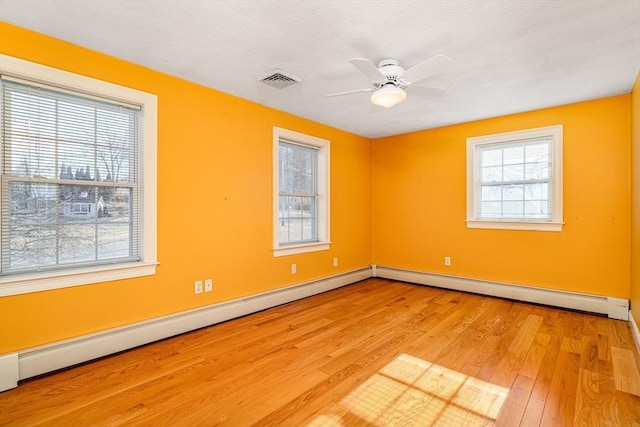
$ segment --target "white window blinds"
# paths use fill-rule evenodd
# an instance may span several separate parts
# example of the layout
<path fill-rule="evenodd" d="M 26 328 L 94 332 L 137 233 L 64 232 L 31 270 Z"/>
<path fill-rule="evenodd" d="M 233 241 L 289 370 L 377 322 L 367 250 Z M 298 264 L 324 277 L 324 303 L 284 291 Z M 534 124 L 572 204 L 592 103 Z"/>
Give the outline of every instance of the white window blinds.
<path fill-rule="evenodd" d="M 2 275 L 102 264 L 140 260 L 140 201 L 138 160 L 140 155 L 140 109 L 108 100 L 2 77 L 2 147 L 2 182 L 0 200 L 0 251 Z"/>

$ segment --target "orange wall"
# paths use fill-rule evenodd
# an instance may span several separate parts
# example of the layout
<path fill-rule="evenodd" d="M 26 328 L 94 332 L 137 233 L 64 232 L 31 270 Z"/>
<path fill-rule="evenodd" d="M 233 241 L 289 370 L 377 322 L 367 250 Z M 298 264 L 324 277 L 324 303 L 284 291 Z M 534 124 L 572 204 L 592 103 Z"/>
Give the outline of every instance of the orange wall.
<path fill-rule="evenodd" d="M 0 298 L 0 354 L 261 292 L 365 267 L 370 263 L 371 145 L 370 140 L 290 115 L 58 40 L 0 22 L 0 52 L 5 54 L 157 94 L 159 106 L 158 145 L 158 258 L 161 263 L 155 276 Z M 331 140 L 331 251 L 276 258 L 272 257 L 272 126 L 282 127 Z M 214 292 L 197 295 L 193 292 L 193 280 L 209 278 L 214 279 Z M 297 263 L 297 275 L 290 275 L 290 265 Z M 332 259 L 338 256 L 339 267 L 333 268 Z"/>
<path fill-rule="evenodd" d="M 632 90 L 631 99 L 631 308 L 632 314 L 637 325 L 640 325 L 640 72 L 639 72 Z"/>
<path fill-rule="evenodd" d="M 629 298 L 630 257 L 629 252 L 630 215 L 629 188 L 630 95 L 625 95 L 380 139 L 373 141 L 373 263 L 378 265 L 465 277 L 625 298 Z M 466 138 L 557 124 L 564 124 L 564 228 L 562 232 L 549 232 L 471 229 L 466 228 Z M 452 266 L 444 266 L 444 256 L 452 256 Z"/>

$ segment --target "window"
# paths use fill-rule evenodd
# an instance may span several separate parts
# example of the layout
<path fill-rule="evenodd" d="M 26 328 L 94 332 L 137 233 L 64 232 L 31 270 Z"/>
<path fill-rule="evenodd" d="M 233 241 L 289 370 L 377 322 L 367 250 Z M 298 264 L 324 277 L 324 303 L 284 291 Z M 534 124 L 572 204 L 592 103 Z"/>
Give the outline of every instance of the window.
<path fill-rule="evenodd" d="M 156 96 L 42 66 L 2 55 L 0 59 L 2 116 L 0 212 L 0 296 L 154 274 L 156 263 Z"/>
<path fill-rule="evenodd" d="M 562 125 L 471 138 L 467 138 L 467 223 L 469 228 L 493 228 L 554 231 L 562 231 Z"/>
<path fill-rule="evenodd" d="M 274 127 L 273 137 L 274 155 L 274 256 L 280 256 L 329 249 L 329 141 L 285 129 Z"/>

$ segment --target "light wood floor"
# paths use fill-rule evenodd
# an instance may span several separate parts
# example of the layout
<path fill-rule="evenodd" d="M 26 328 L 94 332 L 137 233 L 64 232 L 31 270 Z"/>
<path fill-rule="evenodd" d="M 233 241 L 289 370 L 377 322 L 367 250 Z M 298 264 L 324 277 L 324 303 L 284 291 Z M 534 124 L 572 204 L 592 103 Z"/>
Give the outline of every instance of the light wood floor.
<path fill-rule="evenodd" d="M 490 426 L 640 426 L 640 386 L 639 361 L 628 323 L 597 316 L 385 280 L 371 279 L 337 290 L 170 339 L 22 383 L 17 388 L 0 394 L 0 425 L 118 426 L 331 426 Z"/>

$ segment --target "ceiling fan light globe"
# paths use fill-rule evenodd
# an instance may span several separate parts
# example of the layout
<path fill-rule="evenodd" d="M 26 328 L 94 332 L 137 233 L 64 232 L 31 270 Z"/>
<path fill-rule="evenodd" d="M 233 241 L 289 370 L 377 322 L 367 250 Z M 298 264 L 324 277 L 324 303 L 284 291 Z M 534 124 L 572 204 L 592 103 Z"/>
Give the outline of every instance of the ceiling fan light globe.
<path fill-rule="evenodd" d="M 401 88 L 391 85 L 386 85 L 379 89 L 374 92 L 371 96 L 371 102 L 376 105 L 387 108 L 390 108 L 405 101 L 407 95 L 405 91 Z"/>

